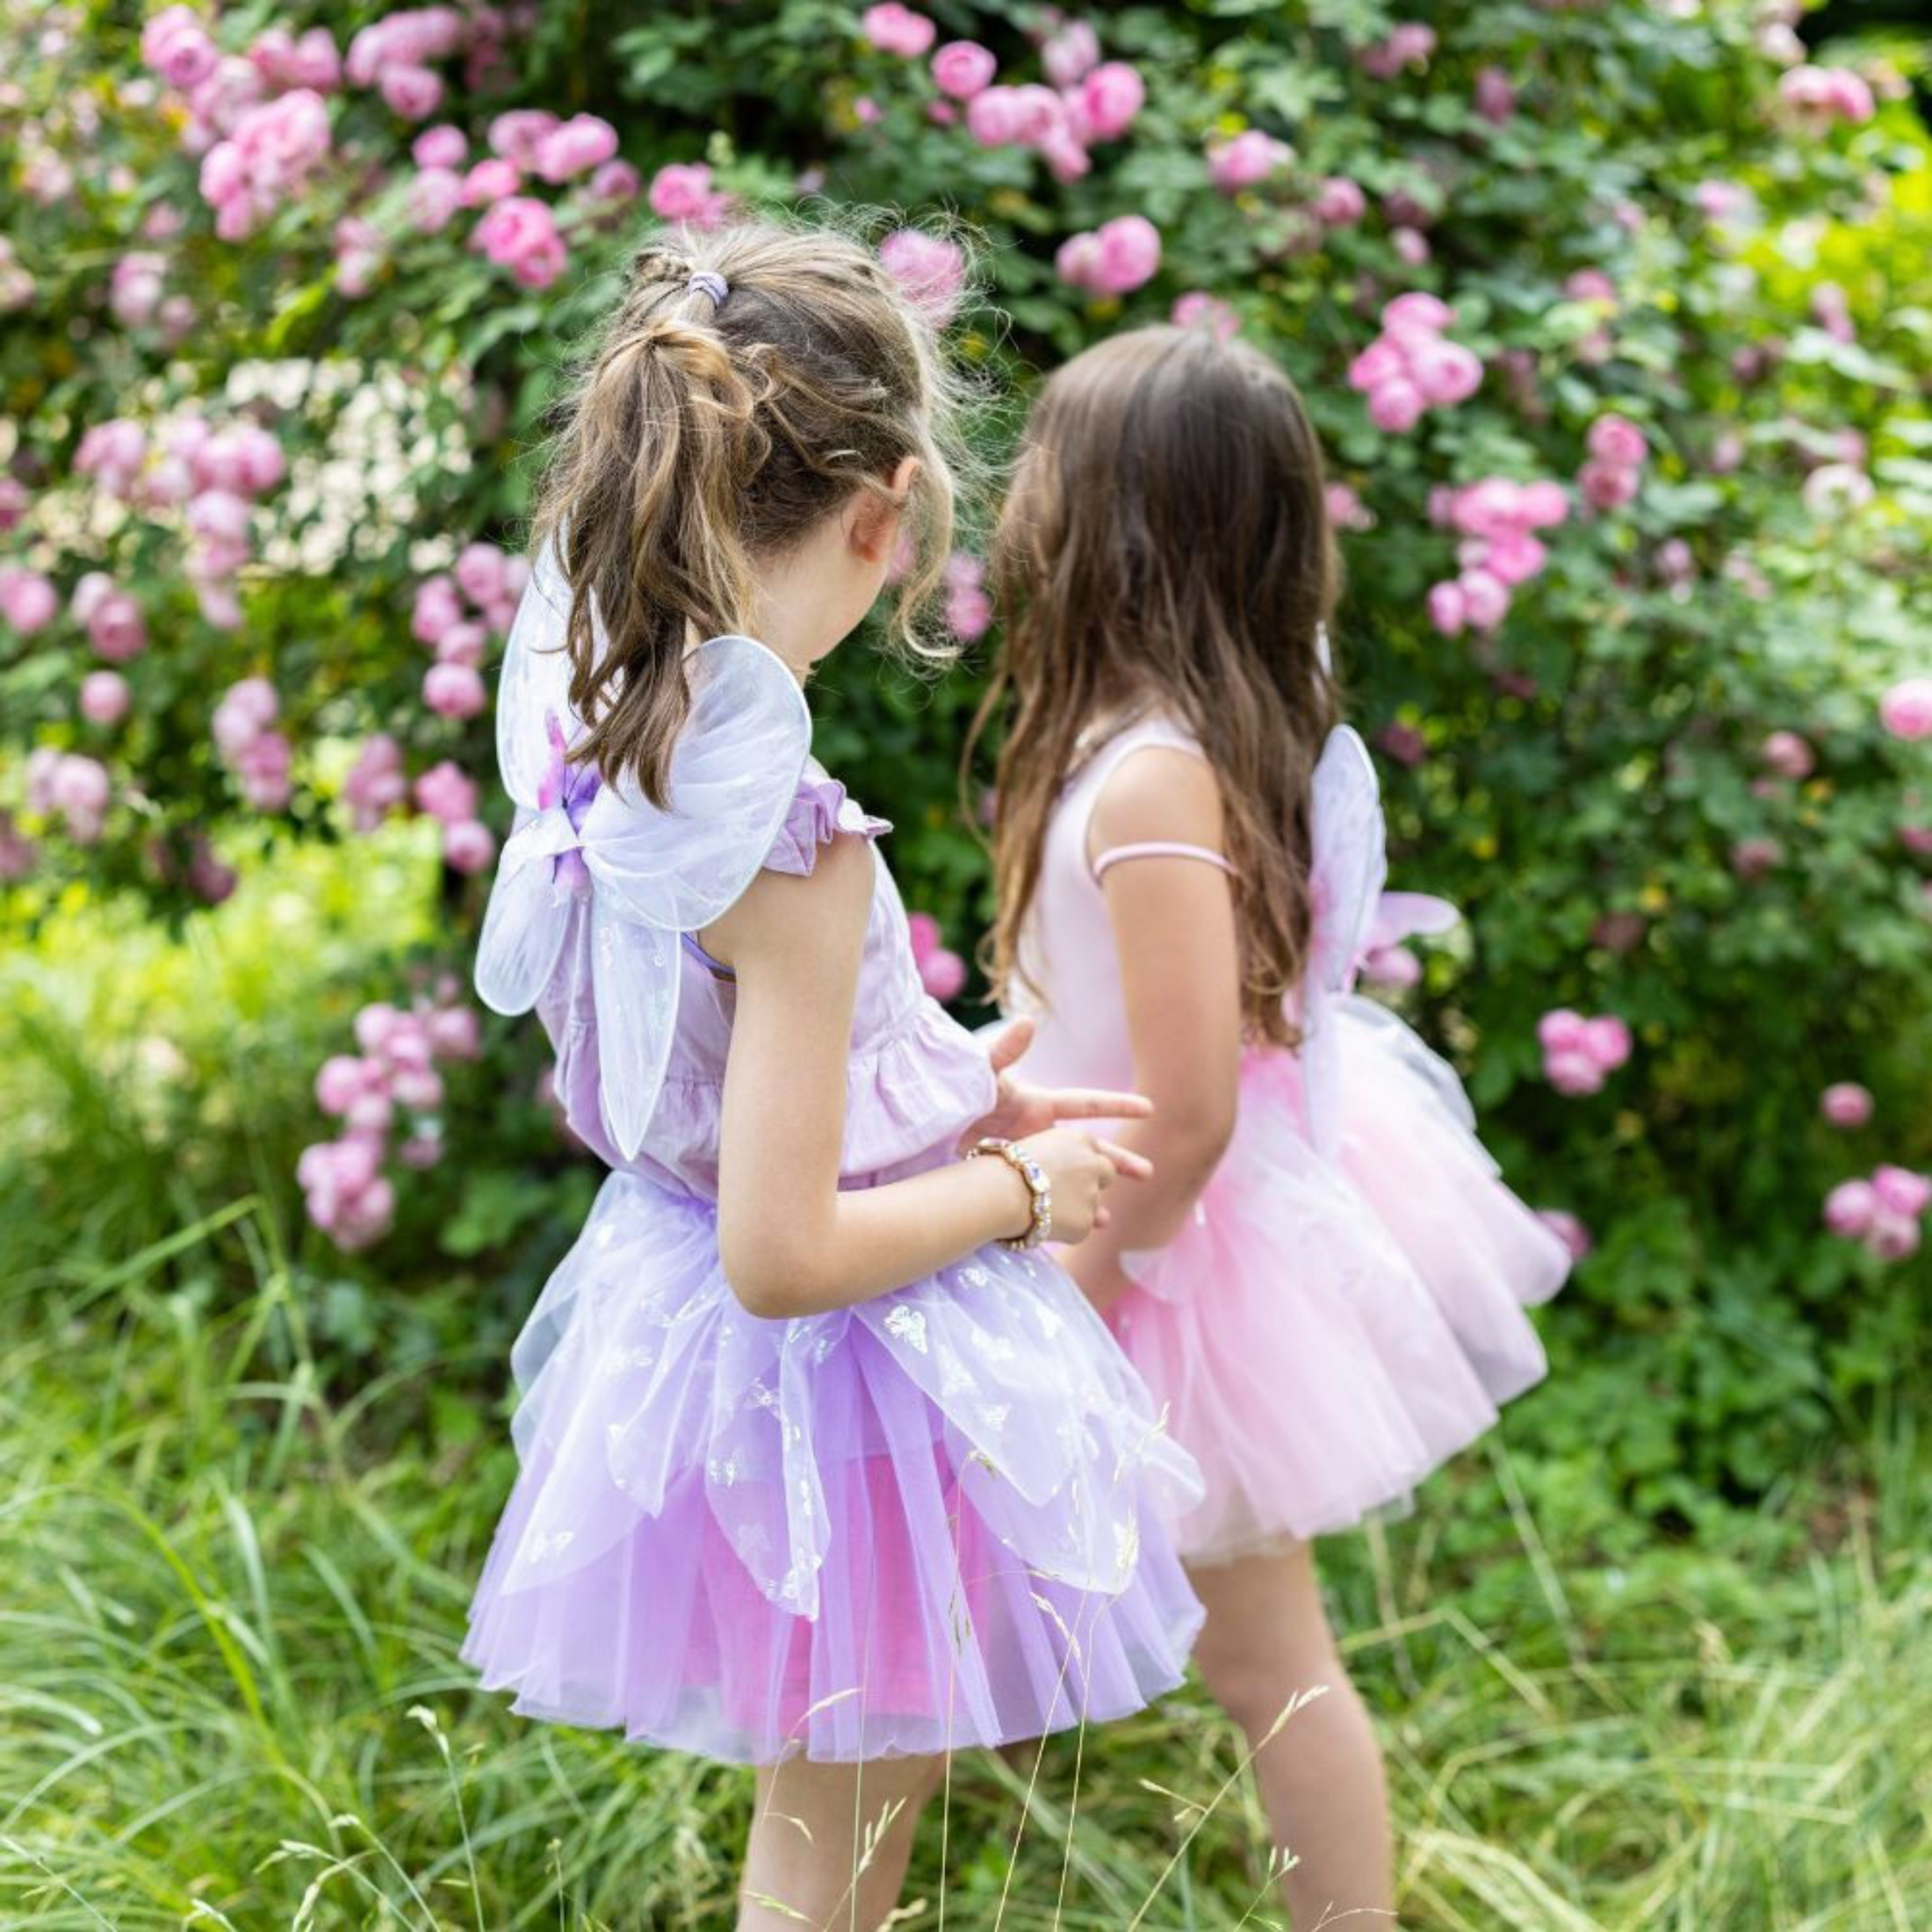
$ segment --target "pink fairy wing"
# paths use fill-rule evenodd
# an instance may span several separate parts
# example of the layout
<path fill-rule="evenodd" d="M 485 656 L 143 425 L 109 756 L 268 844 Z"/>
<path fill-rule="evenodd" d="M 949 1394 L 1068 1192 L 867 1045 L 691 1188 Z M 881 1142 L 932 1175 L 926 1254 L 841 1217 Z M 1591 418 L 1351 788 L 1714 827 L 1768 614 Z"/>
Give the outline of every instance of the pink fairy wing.
<path fill-rule="evenodd" d="M 1366 746 L 1352 727 L 1339 726 L 1330 734 L 1312 780 L 1311 940 L 1301 1012 L 1303 1079 L 1308 1131 L 1317 1150 L 1332 1158 L 1338 1149 L 1338 1056 L 1330 1004 L 1350 989 L 1358 960 L 1370 941 L 1377 905 L 1387 875 L 1385 829 L 1375 773 Z"/>

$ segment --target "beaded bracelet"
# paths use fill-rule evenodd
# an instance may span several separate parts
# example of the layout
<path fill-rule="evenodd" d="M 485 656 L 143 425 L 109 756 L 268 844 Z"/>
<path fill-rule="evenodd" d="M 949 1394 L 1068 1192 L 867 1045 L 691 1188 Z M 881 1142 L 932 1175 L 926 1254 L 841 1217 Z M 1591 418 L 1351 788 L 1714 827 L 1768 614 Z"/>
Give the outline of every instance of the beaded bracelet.
<path fill-rule="evenodd" d="M 995 1137 L 983 1138 L 967 1151 L 968 1159 L 992 1154 L 1004 1160 L 1021 1178 L 1028 1191 L 1030 1200 L 1029 1227 L 1020 1236 L 1001 1238 L 1001 1245 L 1016 1251 L 1035 1248 L 1051 1237 L 1052 1213 L 1050 1183 L 1039 1162 L 1014 1142 Z"/>

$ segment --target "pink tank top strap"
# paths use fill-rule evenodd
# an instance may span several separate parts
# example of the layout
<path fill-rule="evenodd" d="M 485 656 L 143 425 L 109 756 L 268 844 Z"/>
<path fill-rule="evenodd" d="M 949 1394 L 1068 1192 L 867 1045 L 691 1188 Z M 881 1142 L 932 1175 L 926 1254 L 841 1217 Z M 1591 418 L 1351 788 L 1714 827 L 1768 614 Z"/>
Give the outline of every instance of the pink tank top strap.
<path fill-rule="evenodd" d="M 1091 869 L 1095 881 L 1101 879 L 1107 869 L 1117 863 L 1132 860 L 1165 857 L 1191 859 L 1214 865 L 1234 877 L 1236 869 L 1225 854 L 1209 848 L 1182 842 L 1164 840 L 1135 842 L 1109 848 L 1095 857 Z"/>
<path fill-rule="evenodd" d="M 1108 777 L 1128 759 L 1141 751 L 1154 748 L 1178 750 L 1203 760 L 1206 755 L 1194 738 L 1182 725 L 1157 715 L 1130 724 L 1100 747 L 1077 781 L 1083 796 L 1078 823 L 1079 850 L 1085 852 L 1088 824 Z M 1097 855 L 1086 869 L 1096 884 L 1112 865 L 1131 860 L 1162 857 L 1187 858 L 1213 865 L 1233 876 L 1236 871 L 1223 853 L 1180 841 L 1141 841 L 1112 847 Z"/>

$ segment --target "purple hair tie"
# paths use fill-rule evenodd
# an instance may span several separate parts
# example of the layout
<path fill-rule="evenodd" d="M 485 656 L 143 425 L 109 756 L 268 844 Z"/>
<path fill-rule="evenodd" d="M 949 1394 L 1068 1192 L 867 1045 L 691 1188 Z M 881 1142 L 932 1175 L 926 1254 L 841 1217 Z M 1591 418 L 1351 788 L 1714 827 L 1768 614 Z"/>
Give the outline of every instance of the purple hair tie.
<path fill-rule="evenodd" d="M 723 303 L 730 291 L 724 277 L 715 271 L 699 270 L 692 274 L 687 285 L 689 292 L 701 292 L 708 295 L 715 306 Z"/>

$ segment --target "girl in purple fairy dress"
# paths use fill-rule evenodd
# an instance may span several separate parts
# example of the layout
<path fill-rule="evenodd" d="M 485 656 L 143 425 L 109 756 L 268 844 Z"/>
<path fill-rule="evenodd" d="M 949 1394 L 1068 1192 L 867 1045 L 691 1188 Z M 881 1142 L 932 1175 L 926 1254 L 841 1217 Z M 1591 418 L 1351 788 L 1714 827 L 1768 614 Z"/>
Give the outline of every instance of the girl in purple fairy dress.
<path fill-rule="evenodd" d="M 897 1896 L 917 1813 L 950 1753 L 1131 1712 L 1179 1681 L 1200 1611 L 1159 1525 L 1195 1481 L 1101 1321 L 1039 1244 L 1078 1242 L 1105 1219 L 1101 1191 L 1145 1161 L 1063 1121 L 1144 1112 L 1128 1096 L 1023 1088 L 920 990 L 901 901 L 873 843 L 886 829 L 811 761 L 804 681 L 878 597 L 903 535 L 915 548 L 901 613 L 937 579 L 948 544 L 952 489 L 939 445 L 946 385 L 929 328 L 867 249 L 841 235 L 751 225 L 647 245 L 585 375 L 547 472 L 534 575 L 508 643 L 497 717 L 502 777 L 518 809 L 482 933 L 477 984 L 494 1010 L 541 1014 L 570 1125 L 613 1168 L 580 1240 L 548 1284 L 515 1351 L 520 1471 L 472 1607 L 465 1657 L 522 1712 L 761 1767 L 739 1925 L 878 1925 Z"/>

